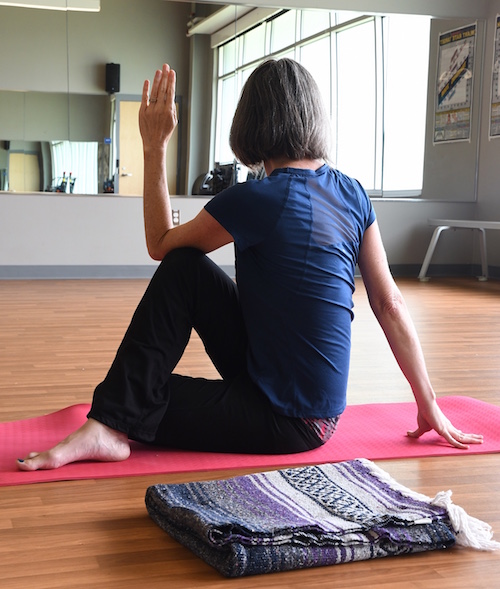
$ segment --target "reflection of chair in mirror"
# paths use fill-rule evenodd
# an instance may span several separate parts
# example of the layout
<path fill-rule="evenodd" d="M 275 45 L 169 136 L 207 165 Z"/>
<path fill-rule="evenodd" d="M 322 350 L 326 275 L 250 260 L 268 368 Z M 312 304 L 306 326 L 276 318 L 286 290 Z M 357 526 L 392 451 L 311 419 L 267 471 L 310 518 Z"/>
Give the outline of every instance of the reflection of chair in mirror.
<path fill-rule="evenodd" d="M 67 181 L 66 176 L 64 171 L 62 178 L 59 183 L 55 185 L 55 192 L 62 193 L 66 193 L 67 189 Z"/>
<path fill-rule="evenodd" d="M 8 189 L 8 182 L 7 171 L 5 168 L 1 168 L 3 169 L 0 169 L 0 190 L 3 191 L 7 191 Z"/>
<path fill-rule="evenodd" d="M 52 192 L 74 193 L 76 180 L 78 177 L 78 190 L 83 194 L 97 194 L 99 185 L 98 154 L 98 142 L 57 141 L 50 143 L 50 161 L 52 180 Z M 69 168 L 73 172 L 66 173 Z"/>
<path fill-rule="evenodd" d="M 74 186 L 76 181 L 76 177 L 72 176 L 72 175 L 70 172 L 69 179 L 69 192 L 72 193 L 74 192 Z"/>
<path fill-rule="evenodd" d="M 114 180 L 112 177 L 111 179 L 105 180 L 103 184 L 103 192 L 111 194 L 114 193 Z"/>
<path fill-rule="evenodd" d="M 74 186 L 76 181 L 76 177 L 72 176 L 71 172 L 67 178 L 64 171 L 62 178 L 53 179 L 52 186 L 50 191 L 54 192 L 63 193 L 67 193 L 69 187 L 69 193 L 74 193 Z"/>

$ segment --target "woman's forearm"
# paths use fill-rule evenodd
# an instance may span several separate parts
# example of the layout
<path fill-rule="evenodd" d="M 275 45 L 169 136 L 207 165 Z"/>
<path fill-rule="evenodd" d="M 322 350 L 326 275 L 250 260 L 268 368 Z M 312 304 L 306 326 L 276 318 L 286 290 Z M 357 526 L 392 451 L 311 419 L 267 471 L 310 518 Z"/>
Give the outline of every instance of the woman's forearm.
<path fill-rule="evenodd" d="M 375 314 L 383 330 L 395 358 L 410 386 L 418 404 L 435 400 L 435 396 L 428 373 L 421 345 L 413 322 L 411 318 L 405 302 L 396 286 L 389 299 L 377 304 L 372 305 Z"/>
<path fill-rule="evenodd" d="M 146 242 L 149 254 L 153 259 L 161 260 L 165 254 L 163 243 L 166 235 L 173 225 L 172 219 L 170 198 L 168 188 L 166 166 L 166 145 L 165 148 L 157 148 L 145 150 L 144 167 L 144 187 L 143 204 Z"/>
<path fill-rule="evenodd" d="M 139 118 L 139 124 L 144 150 L 144 210 L 145 232 L 148 251 L 152 258 L 160 261 L 166 253 L 165 238 L 172 226 L 171 206 L 168 190 L 166 166 L 166 155 L 168 143 L 177 125 L 177 111 L 175 103 L 175 87 L 176 79 L 175 72 L 165 63 L 161 70 L 156 71 L 152 86 L 148 80 L 144 82 Z"/>

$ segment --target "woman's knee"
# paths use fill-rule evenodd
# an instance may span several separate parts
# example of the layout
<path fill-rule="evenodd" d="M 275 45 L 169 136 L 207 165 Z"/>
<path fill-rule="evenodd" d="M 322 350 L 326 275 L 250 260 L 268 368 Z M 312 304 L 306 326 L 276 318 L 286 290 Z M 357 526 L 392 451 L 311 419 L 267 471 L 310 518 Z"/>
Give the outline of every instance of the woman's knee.
<path fill-rule="evenodd" d="M 174 249 L 167 253 L 163 259 L 160 265 L 179 267 L 183 268 L 194 264 L 198 264 L 206 255 L 200 250 L 190 247 L 184 247 L 175 249 Z"/>
<path fill-rule="evenodd" d="M 201 250 L 190 247 L 186 247 L 173 250 L 166 254 L 159 267 L 158 272 L 163 275 L 174 276 L 181 281 L 186 281 L 191 285 L 198 285 L 208 292 L 213 288 L 217 290 L 223 288 L 222 285 L 229 283 L 231 288 L 235 288 L 235 284 L 223 270 Z"/>
<path fill-rule="evenodd" d="M 195 248 L 178 248 L 167 253 L 159 265 L 156 272 L 156 278 L 166 279 L 168 277 L 171 281 L 174 277 L 177 279 L 183 279 L 184 277 L 189 280 L 192 277 L 197 274 L 200 265 L 206 257 L 203 252 Z"/>

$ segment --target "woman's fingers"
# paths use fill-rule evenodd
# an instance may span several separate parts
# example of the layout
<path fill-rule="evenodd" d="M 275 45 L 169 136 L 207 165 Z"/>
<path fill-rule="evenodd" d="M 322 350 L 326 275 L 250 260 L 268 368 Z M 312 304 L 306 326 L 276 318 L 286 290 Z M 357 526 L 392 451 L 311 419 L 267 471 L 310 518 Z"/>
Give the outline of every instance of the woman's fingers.
<path fill-rule="evenodd" d="M 161 70 L 157 70 L 154 77 L 149 99 L 149 105 L 157 105 L 161 106 L 169 103 L 173 103 L 175 99 L 175 83 L 176 79 L 174 70 L 171 70 L 168 64 L 164 64 Z"/>
<path fill-rule="evenodd" d="M 454 435 L 447 431 L 446 431 L 441 434 L 441 435 L 449 444 L 459 449 L 468 449 L 469 447 L 466 442 L 462 439 L 459 439 L 463 436 L 459 435 Z"/>
<path fill-rule="evenodd" d="M 162 70 L 156 70 L 150 94 L 149 103 L 152 104 L 156 103 L 158 99 L 159 90 L 163 75 Z"/>
<path fill-rule="evenodd" d="M 139 113 L 139 125 L 144 147 L 163 147 L 170 138 L 177 124 L 177 111 L 175 103 L 175 92 L 176 76 L 175 71 L 170 68 L 168 64 L 164 64 L 161 70 L 156 70 L 152 83 L 146 80 L 143 86 L 141 105 Z"/>
<path fill-rule="evenodd" d="M 479 444 L 483 443 L 483 436 L 478 434 L 465 434 L 458 430 L 450 430 L 446 429 L 443 431 L 438 433 L 449 443 L 453 446 L 460 449 L 468 449 L 470 444 Z M 418 438 L 428 431 L 433 428 L 419 426 L 416 430 L 406 432 L 408 436 L 414 438 Z"/>
<path fill-rule="evenodd" d="M 145 80 L 143 87 L 142 93 L 141 106 L 140 108 L 143 113 L 148 104 L 149 90 L 150 84 L 149 80 Z"/>
<path fill-rule="evenodd" d="M 141 104 L 143 111 L 146 107 L 158 105 L 161 106 L 167 105 L 169 108 L 175 105 L 175 97 L 176 75 L 174 70 L 171 70 L 168 64 L 164 64 L 162 70 L 156 70 L 152 85 L 149 80 L 145 80 L 143 87 Z"/>
<path fill-rule="evenodd" d="M 482 435 L 476 434 L 462 434 L 461 431 L 457 438 L 464 443 L 469 444 L 482 444 L 484 439 Z"/>
<path fill-rule="evenodd" d="M 165 102 L 167 98 L 167 92 L 169 84 L 169 77 L 170 69 L 168 65 L 164 63 L 162 70 L 157 98 L 161 103 L 161 101 Z"/>
<path fill-rule="evenodd" d="M 455 430 L 453 431 L 448 431 L 441 434 L 449 443 L 458 448 L 465 449 L 469 448 L 469 444 L 479 444 L 483 443 L 483 436 L 476 434 L 465 434 L 460 431 Z"/>
<path fill-rule="evenodd" d="M 167 80 L 167 86 L 165 99 L 166 103 L 174 107 L 175 105 L 175 100 L 176 78 L 176 72 L 170 69 L 168 73 Z"/>

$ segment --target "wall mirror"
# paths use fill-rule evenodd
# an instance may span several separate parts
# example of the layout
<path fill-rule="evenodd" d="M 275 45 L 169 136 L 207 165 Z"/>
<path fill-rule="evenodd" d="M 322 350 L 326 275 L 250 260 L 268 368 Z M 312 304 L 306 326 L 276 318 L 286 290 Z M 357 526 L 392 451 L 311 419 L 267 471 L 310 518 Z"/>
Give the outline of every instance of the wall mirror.
<path fill-rule="evenodd" d="M 0 6 L 3 43 L 9 43 L 9 52 L 3 51 L 2 70 L 4 80 L 0 87 L 0 189 L 18 192 L 58 192 L 95 194 L 102 192 L 110 173 L 110 146 L 106 140 L 110 133 L 110 98 L 105 94 L 86 94 L 72 91 L 70 86 L 69 11 L 76 8 L 94 11 L 100 6 L 98 0 L 54 0 L 54 10 L 29 9 L 19 6 Z M 28 50 L 22 51 L 22 44 L 28 45 Z M 36 1 L 29 4 L 36 6 Z"/>
<path fill-rule="evenodd" d="M 188 71 L 188 41 L 185 34 L 189 5 L 172 8 L 162 0 L 149 0 L 149 11 L 140 0 L 124 3 L 119 0 L 43 0 L 38 4 L 56 4 L 58 8 L 49 10 L 23 7 L 21 1 L 0 1 L 0 158 L 0 190 L 21 193 L 114 194 L 118 196 L 140 195 L 142 191 L 142 146 L 137 121 L 142 83 L 165 54 L 165 22 L 175 29 L 171 43 L 187 56 L 178 59 L 183 70 Z M 176 131 L 167 161 L 171 194 L 179 194 L 178 180 L 180 134 Z M 107 64 L 114 63 L 120 67 L 121 58 L 125 62 L 118 77 L 118 87 L 108 88 Z M 187 82 L 182 81 L 177 104 L 181 121 L 182 95 L 186 94 Z M 36 5 L 38 0 L 31 0 L 25 4 Z"/>
<path fill-rule="evenodd" d="M 4 24 L 9 49 L 0 60 L 4 81 L 0 81 L 0 190 L 14 190 L 18 192 L 62 192 L 78 194 L 114 193 L 118 195 L 141 194 L 138 188 L 115 190 L 116 178 L 123 186 L 135 175 L 117 161 L 115 127 L 117 108 L 138 100 L 138 95 L 117 94 L 118 102 L 104 90 L 105 62 L 114 61 L 112 47 L 106 60 L 98 53 L 104 46 L 113 46 L 116 35 L 106 30 L 107 24 L 102 25 L 100 46 L 95 48 L 85 40 L 92 18 L 89 14 L 70 11 L 50 11 L 0 6 L 0 19 Z M 476 194 L 477 168 L 485 29 L 484 20 L 458 14 L 456 18 L 432 19 L 429 81 L 431 89 L 428 94 L 423 189 L 421 197 L 438 200 L 473 201 Z M 474 61 L 474 91 L 470 140 L 440 146 L 433 143 L 434 107 L 434 90 L 439 33 L 473 22 L 478 24 Z M 147 52 L 159 34 L 151 34 L 144 43 L 144 34 L 126 36 L 128 54 L 141 55 L 142 61 L 126 66 L 138 69 L 136 79 L 141 81 L 162 50 L 158 46 L 154 57 L 148 57 Z M 100 65 L 91 71 L 83 71 L 85 82 L 80 82 L 73 73 L 86 66 L 80 55 L 83 50 L 94 55 Z M 130 31 L 136 25 L 141 3 L 135 0 L 120 16 L 121 22 L 129 22 Z M 109 14 L 116 22 L 116 10 L 125 4 L 114 0 L 99 0 L 103 20 Z M 334 4 L 348 13 L 348 6 L 362 3 L 316 1 L 308 5 L 308 9 Z M 190 5 L 185 3 L 178 32 L 185 39 Z M 174 179 L 181 163 L 179 136 L 173 161 L 168 164 L 174 167 Z M 40 46 L 40 51 L 32 50 L 27 54 L 23 47 L 26 30 L 30 30 L 30 48 Z M 220 10 L 220 3 L 202 7 L 202 15 Z M 241 4 L 231 8 L 236 18 L 241 18 Z M 211 94 L 211 88 L 199 89 L 198 96 Z M 178 181 L 171 189 L 172 194 L 180 194 Z M 120 61 L 120 52 L 124 51 L 123 38 L 115 60 Z M 131 120 L 136 124 L 136 112 L 132 106 Z M 164 33 L 169 24 L 164 22 L 158 25 Z M 405 87 L 399 99 L 404 102 L 405 92 L 412 91 Z M 207 137 L 200 140 L 209 150 Z M 389 0 L 380 0 L 382 9 Z M 15 11 L 22 11 L 22 19 L 18 18 Z M 182 92 L 187 95 L 187 80 Z M 442 186 L 447 186 L 447 193 L 443 195 Z M 186 73 L 190 63 L 186 60 Z M 182 47 L 189 47 L 188 40 Z"/>

